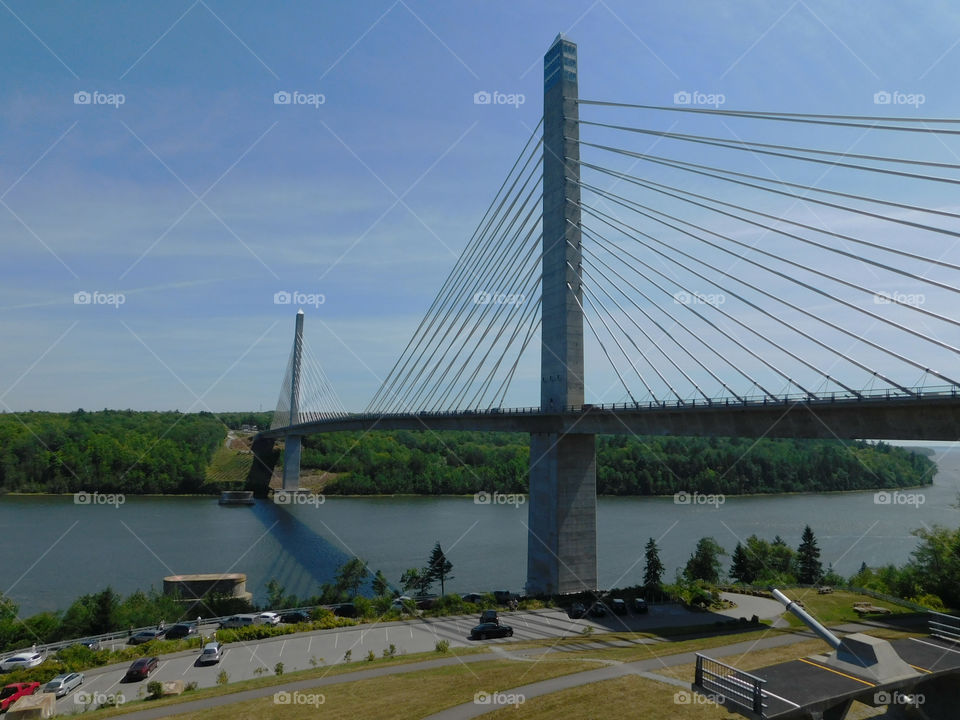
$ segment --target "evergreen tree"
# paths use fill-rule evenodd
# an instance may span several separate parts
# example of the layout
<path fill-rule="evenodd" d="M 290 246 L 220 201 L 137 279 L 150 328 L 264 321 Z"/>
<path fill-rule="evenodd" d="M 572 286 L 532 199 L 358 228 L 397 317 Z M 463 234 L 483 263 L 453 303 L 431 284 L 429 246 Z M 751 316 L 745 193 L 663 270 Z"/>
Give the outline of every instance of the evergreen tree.
<path fill-rule="evenodd" d="M 376 596 L 385 596 L 389 594 L 390 587 L 387 579 L 381 570 L 377 570 L 372 581 L 372 588 Z"/>
<path fill-rule="evenodd" d="M 755 580 L 755 576 L 747 552 L 742 545 L 738 542 L 732 555 L 732 563 L 729 575 L 733 579 L 740 583 L 749 584 Z"/>
<path fill-rule="evenodd" d="M 719 583 L 721 568 L 720 557 L 726 554 L 722 547 L 711 537 L 706 537 L 700 539 L 684 570 L 685 577 L 689 580 L 701 580 L 715 584 Z"/>
<path fill-rule="evenodd" d="M 445 594 L 445 579 L 454 579 L 450 574 L 453 567 L 452 563 L 445 556 L 438 540 L 433 549 L 427 566 L 424 570 L 425 574 L 433 581 L 439 581 L 441 585 L 441 595 Z"/>
<path fill-rule="evenodd" d="M 359 589 L 369 572 L 365 561 L 357 557 L 354 557 L 346 562 L 338 569 L 335 582 L 337 589 L 348 593 L 349 597 L 353 598 L 359 593 Z"/>
<path fill-rule="evenodd" d="M 426 594 L 432 584 L 433 579 L 421 569 L 417 568 L 410 568 L 403 573 L 400 580 L 400 584 L 404 592 L 413 592 L 416 594 Z"/>
<path fill-rule="evenodd" d="M 664 567 L 659 556 L 659 549 L 654 539 L 650 537 L 645 547 L 645 567 L 643 577 L 643 584 L 649 590 L 659 589 L 664 571 Z"/>
<path fill-rule="evenodd" d="M 797 573 L 797 579 L 800 584 L 812 585 L 817 583 L 823 575 L 822 566 L 820 560 L 820 551 L 811 527 L 807 525 L 804 529 L 796 557 Z"/>

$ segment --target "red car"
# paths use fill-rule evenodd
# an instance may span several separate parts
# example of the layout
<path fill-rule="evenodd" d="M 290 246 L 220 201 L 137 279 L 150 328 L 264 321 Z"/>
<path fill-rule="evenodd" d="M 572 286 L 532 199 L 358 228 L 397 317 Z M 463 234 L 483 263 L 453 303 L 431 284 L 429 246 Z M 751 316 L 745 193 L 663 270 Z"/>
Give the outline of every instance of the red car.
<path fill-rule="evenodd" d="M 157 668 L 159 661 L 157 657 L 145 658 L 137 659 L 129 668 L 125 676 L 124 680 L 138 680 L 147 678 L 151 672 Z"/>
<path fill-rule="evenodd" d="M 26 696 L 34 694 L 40 687 L 40 682 L 32 682 L 28 683 L 15 683 L 6 685 L 0 692 L 0 712 L 5 712 L 14 703 L 20 698 Z"/>

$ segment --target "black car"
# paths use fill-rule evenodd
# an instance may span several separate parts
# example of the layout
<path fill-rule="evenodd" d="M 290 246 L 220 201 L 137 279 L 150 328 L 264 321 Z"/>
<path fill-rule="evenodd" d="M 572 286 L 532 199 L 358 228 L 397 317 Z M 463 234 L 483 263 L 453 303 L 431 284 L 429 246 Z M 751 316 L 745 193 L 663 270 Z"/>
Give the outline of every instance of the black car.
<path fill-rule="evenodd" d="M 483 598 L 482 594 L 476 593 L 468 593 L 461 596 L 463 601 L 476 604 L 481 602 Z"/>
<path fill-rule="evenodd" d="M 356 617 L 356 609 L 354 603 L 343 603 L 332 607 L 335 616 L 352 618 Z"/>
<path fill-rule="evenodd" d="M 165 634 L 165 630 L 157 629 L 151 629 L 149 630 L 143 630 L 134 634 L 128 639 L 127 644 L 134 645 L 143 644 L 154 640 L 158 640 L 163 638 Z"/>
<path fill-rule="evenodd" d="M 480 624 L 490 623 L 499 625 L 500 623 L 497 610 L 493 609 L 489 609 L 483 611 L 480 617 Z"/>
<path fill-rule="evenodd" d="M 177 623 L 168 629 L 165 634 L 165 639 L 181 639 L 197 634 L 197 628 L 195 623 Z"/>
<path fill-rule="evenodd" d="M 127 680 L 139 680 L 147 678 L 157 667 L 160 660 L 156 657 L 152 657 L 148 658 L 144 657 L 136 660 L 128 669 L 124 679 Z"/>
<path fill-rule="evenodd" d="M 483 640 L 488 638 L 501 637 L 509 637 L 513 636 L 513 629 L 509 626 L 490 622 L 479 624 L 471 630 L 470 639 L 478 639 Z"/>
<path fill-rule="evenodd" d="M 311 618 L 308 612 L 298 610 L 280 614 L 280 622 L 290 624 L 310 622 Z"/>
<path fill-rule="evenodd" d="M 568 612 L 568 617 L 575 619 L 583 618 L 586 614 L 586 610 L 585 606 L 581 603 L 577 602 L 572 605 Z"/>
<path fill-rule="evenodd" d="M 626 615 L 628 611 L 627 605 L 624 599 L 616 598 L 611 601 L 610 606 L 613 612 L 618 615 Z"/>
<path fill-rule="evenodd" d="M 605 605 L 600 602 L 596 602 L 589 608 L 588 614 L 592 617 L 605 617 L 607 614 L 607 609 Z"/>
<path fill-rule="evenodd" d="M 633 610 L 635 613 L 644 614 L 648 612 L 648 606 L 644 598 L 636 597 L 633 601 Z"/>

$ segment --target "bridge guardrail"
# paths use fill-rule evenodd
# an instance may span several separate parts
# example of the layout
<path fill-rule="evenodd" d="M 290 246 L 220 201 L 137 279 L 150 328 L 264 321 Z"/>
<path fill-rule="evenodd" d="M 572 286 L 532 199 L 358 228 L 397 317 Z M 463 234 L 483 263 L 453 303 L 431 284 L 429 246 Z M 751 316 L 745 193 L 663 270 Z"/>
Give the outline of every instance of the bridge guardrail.
<path fill-rule="evenodd" d="M 696 652 L 695 686 L 707 692 L 719 695 L 722 702 L 728 702 L 741 706 L 761 718 L 765 717 L 764 710 L 767 706 L 763 696 L 763 679 Z"/>
<path fill-rule="evenodd" d="M 736 398 L 694 399 L 669 401 L 650 400 L 646 402 L 591 404 L 564 407 L 561 412 L 582 414 L 589 411 L 644 410 L 691 410 L 707 408 L 750 407 L 765 407 L 803 403 L 815 405 L 827 405 L 838 402 L 884 402 L 894 400 L 912 400 L 954 398 L 960 397 L 960 387 L 951 385 L 943 386 L 917 387 L 898 389 L 865 390 L 858 392 L 802 393 L 777 396 L 759 395 Z M 428 417 L 439 417 L 473 415 L 489 415 L 510 416 L 552 414 L 543 412 L 540 407 L 518 407 L 512 408 L 462 409 L 383 413 L 368 412 L 352 413 L 331 417 L 326 421 L 333 423 L 344 420 L 408 418 L 414 415 Z M 317 422 L 304 422 L 284 427 L 271 427 L 268 433 L 304 425 L 315 425 Z"/>

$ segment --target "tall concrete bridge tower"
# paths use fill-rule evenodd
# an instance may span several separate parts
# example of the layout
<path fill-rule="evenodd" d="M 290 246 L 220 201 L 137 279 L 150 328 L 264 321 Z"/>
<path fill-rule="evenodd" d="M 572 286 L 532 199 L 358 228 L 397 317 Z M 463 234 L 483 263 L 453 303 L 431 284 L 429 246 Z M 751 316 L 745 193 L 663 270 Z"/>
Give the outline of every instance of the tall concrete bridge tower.
<path fill-rule="evenodd" d="M 292 360 L 289 407 L 290 409 L 289 424 L 294 425 L 300 423 L 300 394 L 303 348 L 303 332 L 304 314 L 302 309 L 297 312 L 295 328 L 295 337 Z M 300 463 L 302 444 L 302 435 L 288 434 L 285 439 L 282 487 L 283 491 L 294 491 L 299 489 L 300 475 Z"/>
<path fill-rule="evenodd" d="M 560 34 L 544 57 L 543 150 L 541 409 L 545 412 L 559 412 L 570 406 L 581 406 L 584 400 L 584 376 L 579 167 L 579 124 L 577 62 L 577 46 Z M 531 433 L 530 485 L 527 592 L 532 593 L 564 593 L 597 589 L 596 532 L 596 444 L 594 434 Z"/>

